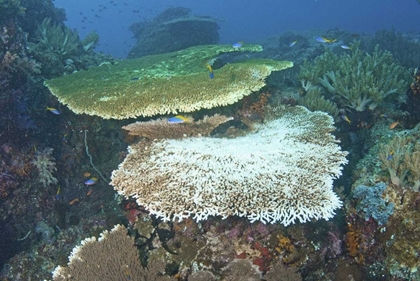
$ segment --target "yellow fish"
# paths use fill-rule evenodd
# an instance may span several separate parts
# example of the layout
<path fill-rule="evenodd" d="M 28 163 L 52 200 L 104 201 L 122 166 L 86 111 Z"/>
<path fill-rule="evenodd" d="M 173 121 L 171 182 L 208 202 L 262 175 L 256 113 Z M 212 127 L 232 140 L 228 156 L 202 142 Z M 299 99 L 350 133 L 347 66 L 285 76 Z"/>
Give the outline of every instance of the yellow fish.
<path fill-rule="evenodd" d="M 351 124 L 351 120 L 345 115 L 341 115 L 342 119 L 349 123 L 350 124 Z"/>
<path fill-rule="evenodd" d="M 324 37 L 323 37 L 317 36 L 319 37 L 315 37 L 316 41 L 317 41 L 321 43 L 326 43 L 330 44 L 337 41 L 337 39 L 331 39 Z"/>

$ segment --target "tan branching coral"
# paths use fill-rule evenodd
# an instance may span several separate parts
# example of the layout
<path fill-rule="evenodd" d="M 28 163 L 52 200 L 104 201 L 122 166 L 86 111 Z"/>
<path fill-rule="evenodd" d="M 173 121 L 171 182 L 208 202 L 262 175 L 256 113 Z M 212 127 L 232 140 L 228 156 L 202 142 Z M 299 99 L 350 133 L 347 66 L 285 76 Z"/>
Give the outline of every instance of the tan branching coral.
<path fill-rule="evenodd" d="M 411 179 L 414 183 L 414 186 L 411 188 L 415 191 L 418 191 L 420 186 L 420 144 L 416 143 L 416 144 L 413 149 L 413 152 L 405 154 L 405 158 L 404 161 L 406 166 L 410 173 Z"/>
<path fill-rule="evenodd" d="M 45 187 L 49 186 L 50 184 L 54 184 L 58 182 L 58 181 L 54 176 L 53 174 L 57 169 L 55 165 L 55 159 L 52 155 L 53 149 L 51 148 L 45 148 L 45 149 L 38 151 L 35 153 L 35 157 L 31 162 L 38 170 L 39 174 L 38 178 L 41 184 Z"/>
<path fill-rule="evenodd" d="M 143 141 L 129 147 L 129 154 L 119 168 L 113 172 L 111 183 L 118 192 L 126 197 L 134 197 L 139 205 L 143 206 L 152 213 L 166 220 L 187 218 L 191 216 L 198 221 L 206 219 L 210 216 L 220 216 L 224 218 L 234 215 L 247 216 L 250 221 L 277 222 L 288 225 L 297 221 L 304 222 L 314 219 L 328 219 L 334 216 L 334 210 L 341 206 L 341 202 L 332 189 L 333 179 L 341 175 L 341 166 L 346 163 L 346 152 L 342 152 L 331 134 L 333 121 L 329 115 L 321 112 L 310 112 L 305 107 L 274 108 L 271 114 L 278 118 L 256 126 L 256 131 L 233 139 L 204 137 L 163 140 Z"/>
<path fill-rule="evenodd" d="M 238 50 L 229 45 L 206 45 L 193 47 L 176 52 L 143 57 L 138 59 L 123 60 L 114 65 L 106 64 L 83 71 L 46 81 L 46 85 L 55 96 L 77 114 L 97 115 L 104 118 L 123 119 L 141 116 L 152 116 L 162 114 L 178 114 L 178 112 L 189 112 L 232 104 L 265 86 L 265 78 L 270 75 L 272 71 L 279 71 L 293 66 L 293 62 L 264 59 L 251 59 L 241 62 L 227 64 L 220 68 L 213 70 L 214 78 L 210 80 L 207 65 L 211 64 L 218 55 L 226 52 L 247 51 L 262 51 L 262 47 L 258 45 L 245 44 Z"/>
<path fill-rule="evenodd" d="M 405 178 L 408 172 L 407 166 L 404 161 L 407 153 L 410 151 L 411 147 L 409 138 L 407 137 L 394 136 L 388 144 L 384 144 L 380 145 L 379 150 L 379 158 L 382 164 L 382 168 L 389 171 L 390 177 L 392 183 L 399 186 L 403 184 Z"/>
<path fill-rule="evenodd" d="M 130 135 L 141 136 L 150 139 L 163 139 L 168 138 L 173 139 L 177 139 L 185 137 L 198 136 L 208 136 L 216 127 L 234 118 L 216 114 L 210 117 L 206 116 L 201 120 L 195 121 L 188 116 L 189 121 L 182 123 L 169 123 L 167 118 L 166 118 L 144 122 L 136 122 L 123 127 L 124 130 L 128 130 Z"/>
<path fill-rule="evenodd" d="M 62 281 L 73 280 L 82 281 L 105 280 L 110 281 L 133 280 L 139 280 L 158 281 L 171 280 L 170 276 L 160 276 L 160 272 L 164 270 L 161 264 L 149 264 L 148 268 L 143 268 L 140 262 L 137 248 L 134 245 L 134 238 L 127 235 L 127 229 L 123 226 L 117 225 L 109 232 L 107 231 L 103 232 L 98 240 L 94 237 L 83 240 L 80 246 L 74 248 L 69 258 L 70 259 L 67 267 L 58 266 L 53 273 L 54 281 Z"/>

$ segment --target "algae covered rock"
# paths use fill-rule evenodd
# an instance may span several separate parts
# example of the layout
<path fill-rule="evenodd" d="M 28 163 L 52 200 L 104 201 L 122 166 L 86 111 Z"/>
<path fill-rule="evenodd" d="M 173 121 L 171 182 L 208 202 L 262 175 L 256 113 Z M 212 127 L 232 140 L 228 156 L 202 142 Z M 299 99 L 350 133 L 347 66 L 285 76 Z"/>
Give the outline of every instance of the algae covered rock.
<path fill-rule="evenodd" d="M 218 54 L 239 51 L 262 51 L 262 46 L 249 44 L 236 49 L 229 45 L 208 45 L 193 47 L 176 52 L 121 61 L 115 65 L 107 64 L 46 81 L 46 85 L 57 98 L 77 114 L 97 115 L 104 118 L 121 119 L 164 114 L 176 114 L 180 112 L 190 112 L 205 108 L 210 108 L 232 104 L 247 95 L 265 86 L 265 78 L 273 71 L 279 71 L 293 66 L 292 62 L 270 60 L 266 59 L 250 60 L 225 65 L 219 69 L 215 69 L 213 80 L 209 75 L 208 64 L 212 64 Z"/>

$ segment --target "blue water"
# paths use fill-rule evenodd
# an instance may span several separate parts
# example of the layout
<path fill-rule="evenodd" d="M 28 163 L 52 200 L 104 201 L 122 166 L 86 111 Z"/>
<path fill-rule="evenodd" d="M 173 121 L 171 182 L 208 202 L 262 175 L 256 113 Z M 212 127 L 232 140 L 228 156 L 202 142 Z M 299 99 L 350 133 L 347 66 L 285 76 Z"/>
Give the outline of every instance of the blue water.
<path fill-rule="evenodd" d="M 193 14 L 202 15 L 207 15 L 220 18 L 220 43 L 226 43 L 239 41 L 252 42 L 287 31 L 299 31 L 311 29 L 319 29 L 338 28 L 357 33 L 373 33 L 378 30 L 394 28 L 398 31 L 415 32 L 420 31 L 420 5 L 414 0 L 353 0 L 349 1 L 329 0 L 229 0 L 207 1 L 187 0 L 177 1 L 163 0 L 159 1 L 133 0 L 124 0 L 106 1 L 94 0 L 90 1 L 82 0 L 55 0 L 55 5 L 66 10 L 68 20 L 67 25 L 78 30 L 82 37 L 92 30 L 96 30 L 100 36 L 100 45 L 97 50 L 118 57 L 126 57 L 128 51 L 135 42 L 128 28 L 132 23 L 151 19 L 170 6 L 179 6 L 191 8 Z M 86 16 L 87 20 L 83 24 L 82 19 Z M 105 6 L 101 12 L 99 5 Z"/>

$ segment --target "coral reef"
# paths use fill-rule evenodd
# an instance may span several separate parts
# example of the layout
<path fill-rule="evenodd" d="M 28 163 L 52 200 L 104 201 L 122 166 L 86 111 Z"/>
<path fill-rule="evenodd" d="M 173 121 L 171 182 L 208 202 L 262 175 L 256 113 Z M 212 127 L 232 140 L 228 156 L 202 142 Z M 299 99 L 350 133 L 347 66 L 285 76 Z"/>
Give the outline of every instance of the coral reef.
<path fill-rule="evenodd" d="M 35 154 L 35 158 L 31 162 L 37 169 L 39 174 L 38 179 L 41 184 L 45 187 L 49 186 L 49 185 L 57 183 L 59 181 L 54 177 L 53 173 L 58 169 L 56 169 L 55 158 L 52 156 L 53 150 L 52 148 L 46 148 L 44 149 L 39 151 Z"/>
<path fill-rule="evenodd" d="M 265 85 L 264 79 L 274 71 L 279 71 L 294 66 L 291 62 L 267 60 L 248 60 L 241 62 L 228 64 L 214 71 L 215 79 L 209 79 L 206 65 L 219 54 L 238 51 L 230 45 L 205 45 L 190 48 L 173 53 L 149 56 L 138 59 L 124 60 L 115 65 L 107 64 L 91 68 L 87 71 L 82 71 L 44 82 L 51 92 L 63 103 L 76 113 L 81 114 L 97 115 L 103 118 L 123 119 L 141 116 L 149 116 L 182 112 L 190 112 L 205 108 L 228 105 L 233 103 L 261 88 Z M 239 51 L 262 51 L 261 45 L 245 45 Z M 96 83 L 99 78 L 101 83 Z"/>
<path fill-rule="evenodd" d="M 225 218 L 232 215 L 247 216 L 250 221 L 277 222 L 288 225 L 296 221 L 305 222 L 313 219 L 330 219 L 341 204 L 337 196 L 332 192 L 332 180 L 341 174 L 341 166 L 346 163 L 346 152 L 342 152 L 330 132 L 334 129 L 332 119 L 329 115 L 319 112 L 312 113 L 303 107 L 285 108 L 281 107 L 272 109 L 270 122 L 257 126 L 256 132 L 232 139 L 212 138 L 185 138 L 181 140 L 170 140 L 142 141 L 129 147 L 129 154 L 119 168 L 113 172 L 111 183 L 118 192 L 127 198 L 134 196 L 138 204 L 164 220 L 181 220 L 190 216 L 199 221 L 215 215 Z"/>
<path fill-rule="evenodd" d="M 394 208 L 394 204 L 388 202 L 381 197 L 386 187 L 385 183 L 377 183 L 372 187 L 368 187 L 363 185 L 357 186 L 353 192 L 353 197 L 360 200 L 357 205 L 357 211 L 365 213 L 365 220 L 367 221 L 371 218 L 375 219 L 380 225 L 385 225 L 389 217 L 393 214 Z"/>
<path fill-rule="evenodd" d="M 389 191 L 387 195 L 392 198 L 395 204 L 395 212 L 387 226 L 385 234 L 386 240 L 384 264 L 385 264 L 390 275 L 397 277 L 405 276 L 410 279 L 416 280 L 420 278 L 420 273 L 418 270 L 420 266 L 420 260 L 418 250 L 420 246 L 420 200 L 419 193 L 408 189 L 395 189 Z"/>
<path fill-rule="evenodd" d="M 403 66 L 409 68 L 413 68 L 417 67 L 420 60 L 420 45 L 409 35 L 398 32 L 392 29 L 393 30 L 381 30 L 377 31 L 371 42 L 372 47 L 370 48 L 372 51 L 374 46 L 378 46 L 381 50 L 385 50 L 390 52 L 395 60 L 399 62 Z"/>
<path fill-rule="evenodd" d="M 138 43 L 129 51 L 128 58 L 138 58 L 144 56 L 172 52 L 198 45 L 217 44 L 219 39 L 217 19 L 207 16 L 198 16 L 190 14 L 190 9 L 181 7 L 169 7 L 157 16 L 151 21 L 133 23 L 129 28 L 133 33 Z"/>
<path fill-rule="evenodd" d="M 98 240 L 94 237 L 83 240 L 80 246 L 74 248 L 69 258 L 69 263 L 67 267 L 58 267 L 54 270 L 53 275 L 54 281 L 75 280 L 83 281 L 84 280 L 108 280 L 112 281 L 129 280 L 144 280 L 157 281 L 170 280 L 169 276 L 159 276 L 163 269 L 160 264 L 149 264 L 148 268 L 143 268 L 139 260 L 139 255 L 134 243 L 134 238 L 127 236 L 127 231 L 125 227 L 117 225 L 109 232 L 107 231 L 103 232 Z"/>
<path fill-rule="evenodd" d="M 166 118 L 144 122 L 138 122 L 122 127 L 125 130 L 129 131 L 129 135 L 141 136 L 152 140 L 155 139 L 163 139 L 167 138 L 172 139 L 176 139 L 195 136 L 195 137 L 202 136 L 208 136 L 217 126 L 233 119 L 233 118 L 216 114 L 210 117 L 206 116 L 201 120 L 195 121 L 190 117 L 188 122 L 173 124 L 169 123 L 167 118 Z"/>
<path fill-rule="evenodd" d="M 359 48 L 359 43 L 357 42 L 352 45 L 352 50 L 351 54 L 336 55 L 328 50 L 322 55 L 318 57 L 312 62 L 306 61 L 301 69 L 300 78 L 306 81 L 312 82 L 315 85 L 321 84 L 326 90 L 337 98 L 337 103 L 343 106 L 351 108 L 357 111 L 362 111 L 366 109 L 374 109 L 389 96 L 395 94 L 404 92 L 409 80 L 409 76 L 408 71 L 395 62 L 390 53 L 382 51 L 376 48 L 372 55 L 362 52 Z"/>

